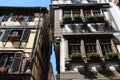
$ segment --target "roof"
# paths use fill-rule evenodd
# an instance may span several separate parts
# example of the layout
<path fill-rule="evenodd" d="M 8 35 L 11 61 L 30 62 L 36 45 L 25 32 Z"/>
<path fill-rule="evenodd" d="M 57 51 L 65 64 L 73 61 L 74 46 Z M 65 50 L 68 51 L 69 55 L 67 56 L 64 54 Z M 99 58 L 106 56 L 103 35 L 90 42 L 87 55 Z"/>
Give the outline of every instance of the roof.
<path fill-rule="evenodd" d="M 87 8 L 85 7 L 89 8 L 93 7 L 92 8 L 96 7 L 109 8 L 111 6 L 107 3 L 101 3 L 97 4 L 53 4 L 49 6 L 57 6 L 54 8 L 65 8 L 70 7 L 71 8 L 80 7 L 85 8 L 83 7 Z"/>
<path fill-rule="evenodd" d="M 23 10 L 27 11 L 25 10 L 30 11 L 32 12 L 32 11 L 36 12 L 39 11 L 44 12 L 48 12 L 47 8 L 45 7 L 35 6 L 37 7 L 31 7 L 19 6 L 0 6 L 0 10 L 5 10 L 3 11 L 8 10 L 10 11 L 8 12 L 12 11 L 11 12 L 16 10 L 19 11 L 17 10 L 21 11 L 19 10 L 25 11 Z"/>

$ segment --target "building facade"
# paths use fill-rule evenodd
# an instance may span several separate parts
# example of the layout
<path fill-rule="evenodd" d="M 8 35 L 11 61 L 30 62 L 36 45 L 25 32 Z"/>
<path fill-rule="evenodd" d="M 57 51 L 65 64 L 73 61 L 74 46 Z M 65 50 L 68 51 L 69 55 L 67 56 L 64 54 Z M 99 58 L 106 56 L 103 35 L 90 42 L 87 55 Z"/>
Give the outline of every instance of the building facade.
<path fill-rule="evenodd" d="M 119 80 L 120 78 L 120 64 L 119 59 L 120 47 L 120 40 L 119 35 L 120 37 L 119 28 L 120 27 L 117 23 L 118 20 L 115 18 L 119 17 L 114 15 L 117 13 L 113 14 L 113 9 L 115 13 L 117 4 L 114 3 L 114 6 L 112 6 L 114 1 L 110 0 L 51 0 L 50 10 L 51 12 L 51 25 L 54 26 L 54 42 L 56 57 L 57 62 L 56 63 L 58 72 L 60 75 L 60 80 L 87 80 L 85 79 L 91 80 L 95 79 L 96 80 L 111 80 L 109 79 L 115 80 Z M 118 6 L 117 9 L 118 11 Z"/>
<path fill-rule="evenodd" d="M 50 52 L 50 43 L 49 34 L 48 19 L 47 15 L 48 11 L 45 7 L 7 7 L 1 6 L 0 9 L 0 80 L 48 80 L 48 74 L 49 70 Z"/>

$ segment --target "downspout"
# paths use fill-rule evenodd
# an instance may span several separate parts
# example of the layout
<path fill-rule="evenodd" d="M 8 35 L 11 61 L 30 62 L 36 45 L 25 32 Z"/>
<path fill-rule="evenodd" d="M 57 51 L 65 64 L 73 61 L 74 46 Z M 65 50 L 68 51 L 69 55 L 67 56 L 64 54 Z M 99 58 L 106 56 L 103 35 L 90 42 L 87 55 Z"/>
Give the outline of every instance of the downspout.
<path fill-rule="evenodd" d="M 36 54 L 35 55 L 36 51 L 38 44 L 37 44 L 39 41 L 40 36 L 37 35 L 40 35 L 42 30 L 41 29 L 39 25 L 40 21 L 41 9 L 40 7 L 39 19 L 38 24 L 36 26 L 36 31 L 34 43 L 32 50 L 31 59 L 30 58 L 30 63 L 31 65 L 33 61 L 34 62 L 35 62 L 34 59 L 34 58 Z M 45 70 L 43 65 L 42 65 L 41 66 L 41 67 L 46 74 L 46 70 Z M 41 64 L 43 63 L 42 62 L 39 58 L 39 60 Z M 32 69 L 32 64 L 30 67 L 30 69 Z"/>

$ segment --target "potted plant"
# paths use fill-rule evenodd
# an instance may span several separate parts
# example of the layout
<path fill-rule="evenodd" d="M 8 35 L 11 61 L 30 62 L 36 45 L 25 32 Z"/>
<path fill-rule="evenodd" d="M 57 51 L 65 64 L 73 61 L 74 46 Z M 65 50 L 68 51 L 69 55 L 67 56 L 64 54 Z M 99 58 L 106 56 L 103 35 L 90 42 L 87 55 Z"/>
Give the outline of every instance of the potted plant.
<path fill-rule="evenodd" d="M 0 72 L 2 72 L 2 73 L 7 71 L 7 69 L 3 67 L 0 67 Z"/>
<path fill-rule="evenodd" d="M 63 18 L 63 22 L 71 22 L 72 19 L 71 16 L 64 16 Z"/>
<path fill-rule="evenodd" d="M 108 58 L 105 59 L 110 60 L 117 60 L 118 58 L 118 53 L 111 52 L 107 52 L 109 53 L 106 53 L 106 57 Z"/>
<path fill-rule="evenodd" d="M 70 63 L 71 62 L 83 62 L 81 53 L 73 53 L 69 56 L 71 59 Z"/>
<path fill-rule="evenodd" d="M 94 21 L 94 17 L 91 15 L 87 15 L 89 16 L 85 16 L 86 21 L 89 22 L 90 22 Z"/>
<path fill-rule="evenodd" d="M 73 19 L 75 22 L 79 22 L 82 21 L 82 17 L 78 15 L 74 16 L 73 15 Z"/>
<path fill-rule="evenodd" d="M 88 54 L 88 56 L 90 59 L 90 61 L 100 61 L 100 58 L 99 54 L 95 53 L 96 52 L 92 52 Z"/>
<path fill-rule="evenodd" d="M 72 53 L 70 56 L 70 58 L 81 58 L 83 56 L 79 53 Z"/>
<path fill-rule="evenodd" d="M 104 21 L 104 16 L 102 15 L 98 15 L 93 17 L 95 18 L 94 19 L 97 21 Z"/>
<path fill-rule="evenodd" d="M 11 34 L 8 35 L 10 40 L 14 41 L 19 40 L 19 35 Z"/>

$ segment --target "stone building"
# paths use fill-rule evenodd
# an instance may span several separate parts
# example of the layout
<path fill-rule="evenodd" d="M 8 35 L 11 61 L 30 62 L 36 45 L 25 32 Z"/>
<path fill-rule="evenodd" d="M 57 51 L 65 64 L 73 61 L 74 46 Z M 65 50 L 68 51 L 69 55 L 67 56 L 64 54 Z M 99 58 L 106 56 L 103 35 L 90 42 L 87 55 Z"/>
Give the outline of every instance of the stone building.
<path fill-rule="evenodd" d="M 119 60 L 120 46 L 120 34 L 119 32 L 120 28 L 118 18 L 120 17 L 116 12 L 120 13 L 118 6 L 116 9 L 116 5 L 112 6 L 112 2 L 109 0 L 51 0 L 50 10 L 51 12 L 51 25 L 54 26 L 54 43 L 56 56 L 57 60 L 56 64 L 58 72 L 60 75 L 60 80 L 87 80 L 85 79 L 91 80 L 95 79 L 96 80 L 111 80 L 109 79 L 115 80 L 119 80 L 120 78 L 120 64 Z"/>

